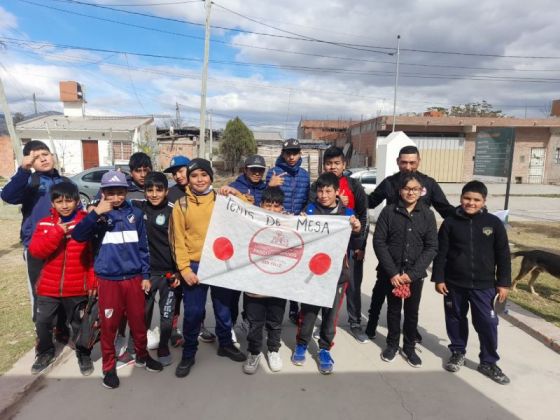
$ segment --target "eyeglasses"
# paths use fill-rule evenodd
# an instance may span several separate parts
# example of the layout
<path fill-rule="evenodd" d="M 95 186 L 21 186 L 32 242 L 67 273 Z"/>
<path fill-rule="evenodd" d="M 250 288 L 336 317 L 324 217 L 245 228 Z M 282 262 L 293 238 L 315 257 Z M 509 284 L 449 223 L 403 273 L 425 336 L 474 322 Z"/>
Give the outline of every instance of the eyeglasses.
<path fill-rule="evenodd" d="M 402 190 L 403 191 L 407 193 L 419 194 L 422 190 L 421 188 L 415 188 L 403 187 Z"/>

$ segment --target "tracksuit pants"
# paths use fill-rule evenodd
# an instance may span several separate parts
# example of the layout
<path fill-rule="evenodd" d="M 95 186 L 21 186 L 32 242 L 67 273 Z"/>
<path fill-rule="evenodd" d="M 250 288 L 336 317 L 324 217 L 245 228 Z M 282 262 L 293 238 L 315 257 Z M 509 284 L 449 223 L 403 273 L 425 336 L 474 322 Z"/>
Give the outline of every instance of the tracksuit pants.
<path fill-rule="evenodd" d="M 133 339 L 136 357 L 143 360 L 148 356 L 147 347 L 146 325 L 144 316 L 145 306 L 145 294 L 141 287 L 142 276 L 135 277 L 123 280 L 111 280 L 99 278 L 98 295 L 99 314 L 101 323 L 101 339 L 102 365 L 104 373 L 115 369 L 116 362 L 115 339 L 122 318 L 126 314 Z"/>
<path fill-rule="evenodd" d="M 216 321 L 216 333 L 220 347 L 228 347 L 233 345 L 231 331 L 232 327 L 231 312 L 230 308 L 232 297 L 232 290 L 215 286 L 210 286 L 203 284 L 199 284 L 192 286 L 183 283 L 183 301 L 184 307 L 183 334 L 185 341 L 183 348 L 182 358 L 185 359 L 194 357 L 197 351 L 198 345 L 198 338 L 205 313 L 205 306 L 209 288 Z M 195 274 L 198 270 L 198 263 L 191 262 L 191 268 Z"/>
<path fill-rule="evenodd" d="M 419 279 L 414 281 L 410 284 L 411 296 L 405 299 L 394 296 L 392 292 L 392 287 L 390 287 L 387 296 L 387 319 L 388 333 L 386 341 L 388 346 L 397 348 L 399 346 L 401 329 L 401 311 L 404 307 L 403 336 L 403 350 L 405 351 L 414 349 L 418 320 L 418 311 L 421 298 L 423 283 L 423 279 Z M 390 284 L 388 279 L 385 281 Z"/>
<path fill-rule="evenodd" d="M 351 255 L 348 256 L 349 266 L 350 264 L 349 270 L 350 276 L 346 293 L 346 299 L 348 318 L 350 326 L 359 325 L 361 324 L 361 287 L 363 276 L 363 268 L 364 260 L 356 260 L 353 255 L 353 251 L 351 251 Z"/>
<path fill-rule="evenodd" d="M 469 330 L 467 315 L 470 306 L 471 311 L 472 323 L 479 337 L 480 345 L 479 359 L 481 363 L 495 364 L 500 358 L 497 352 L 498 338 L 497 328 L 498 324 L 498 317 L 493 308 L 493 300 L 496 294 L 495 288 L 483 289 L 471 289 L 448 285 L 449 293 L 444 298 L 445 317 L 447 333 L 451 343 L 448 347 L 453 352 L 459 352 L 465 354 L 467 345 Z"/>
<path fill-rule="evenodd" d="M 151 286 L 150 291 L 146 297 L 145 308 L 145 313 L 146 327 L 148 330 L 151 326 L 156 297 L 159 293 L 159 298 L 158 302 L 160 317 L 160 339 L 158 351 L 158 356 L 165 356 L 169 355 L 169 340 L 171 336 L 173 320 L 175 310 L 176 296 L 174 289 L 169 286 L 169 282 L 164 274 L 159 275 L 155 274 L 150 277 Z"/>
<path fill-rule="evenodd" d="M 249 331 L 247 336 L 248 348 L 249 353 L 256 355 L 260 353 L 262 348 L 263 334 L 263 328 L 266 328 L 267 334 L 267 343 L 268 351 L 277 353 L 281 346 L 281 338 L 282 324 L 287 300 L 273 297 L 256 297 L 245 294 L 244 299 L 247 319 L 249 323 Z"/>

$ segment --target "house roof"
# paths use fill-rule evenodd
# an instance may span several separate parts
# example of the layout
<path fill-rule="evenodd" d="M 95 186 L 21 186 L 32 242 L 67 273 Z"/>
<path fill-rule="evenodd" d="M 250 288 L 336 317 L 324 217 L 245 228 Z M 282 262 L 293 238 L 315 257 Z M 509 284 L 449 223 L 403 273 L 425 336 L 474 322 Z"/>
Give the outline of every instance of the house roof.
<path fill-rule="evenodd" d="M 154 122 L 153 117 L 145 116 L 121 116 L 123 117 L 100 116 L 72 117 L 61 115 L 52 115 L 48 116 L 42 116 L 21 122 L 16 125 L 16 130 L 32 130 L 45 131 L 47 126 L 52 131 L 62 130 L 67 131 L 108 131 L 111 129 L 114 131 L 132 131 L 141 126 Z"/>
<path fill-rule="evenodd" d="M 283 139 L 280 133 L 278 132 L 257 131 L 253 131 L 253 134 L 256 141 L 283 141 Z"/>

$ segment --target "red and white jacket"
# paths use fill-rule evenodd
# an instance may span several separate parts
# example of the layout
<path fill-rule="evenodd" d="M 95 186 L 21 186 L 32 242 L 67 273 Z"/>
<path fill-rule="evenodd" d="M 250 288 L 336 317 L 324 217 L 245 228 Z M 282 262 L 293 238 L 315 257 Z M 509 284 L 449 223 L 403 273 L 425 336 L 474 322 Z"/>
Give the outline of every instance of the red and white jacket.
<path fill-rule="evenodd" d="M 97 287 L 93 269 L 93 256 L 90 242 L 78 242 L 71 238 L 71 232 L 77 223 L 88 214 L 82 210 L 78 210 L 73 220 L 68 223 L 68 230 L 66 234 L 59 225 L 61 221 L 59 214 L 52 208 L 51 215 L 40 220 L 30 242 L 29 251 L 33 257 L 44 260 L 44 264 L 35 288 L 39 296 L 60 297 L 80 296 L 87 295 L 88 291 Z"/>

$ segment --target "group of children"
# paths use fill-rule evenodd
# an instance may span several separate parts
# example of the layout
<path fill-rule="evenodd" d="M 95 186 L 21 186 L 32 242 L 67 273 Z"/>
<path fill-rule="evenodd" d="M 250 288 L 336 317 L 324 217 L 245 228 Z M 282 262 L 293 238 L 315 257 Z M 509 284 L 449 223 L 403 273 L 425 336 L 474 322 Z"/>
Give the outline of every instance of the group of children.
<path fill-rule="evenodd" d="M 209 161 L 176 156 L 164 172 L 171 173 L 177 185 L 169 189 L 166 175 L 152 171 L 150 158 L 140 152 L 131 157 L 131 181 L 120 171 L 109 171 L 103 175 L 99 197 L 87 211 L 81 208 L 78 188 L 55 171 L 53 157 L 44 142 L 32 141 L 25 146 L 23 164 L 2 192 L 2 200 L 22 206 L 23 220 L 21 233 L 33 299 L 33 314 L 37 332 L 37 356 L 31 372 L 39 373 L 54 361 L 53 333 L 71 334 L 81 373 L 87 376 L 93 372 L 91 323 L 85 322 L 84 312 L 97 294 L 100 320 L 103 385 L 108 388 L 118 388 L 116 339 L 128 322 L 131 338 L 126 352 L 136 366 L 156 372 L 173 363 L 168 344 L 183 346 L 182 356 L 174 371 L 177 377 L 186 377 L 195 363 L 198 341 L 218 341 L 218 355 L 243 363 L 244 373 L 255 374 L 262 358 L 263 328 L 267 331 L 267 360 L 271 371 L 281 371 L 280 340 L 286 300 L 243 293 L 242 318 L 247 332 L 248 356 L 237 348 L 232 330 L 238 317 L 240 292 L 200 283 L 197 275 L 201 254 L 217 194 L 233 195 L 269 211 L 296 214 L 349 216 L 352 233 L 332 307 L 326 308 L 291 302 L 289 316 L 297 325 L 296 345 L 290 361 L 297 366 L 304 364 L 318 314 L 322 313 L 317 357 L 320 373 L 331 374 L 334 364 L 331 352 L 340 307 L 353 276 L 351 261 L 363 249 L 367 231 L 367 199 L 360 186 L 353 185 L 344 174 L 345 162 L 341 148 L 332 147 L 325 151 L 324 172 L 310 188 L 309 175 L 302 166 L 301 147 L 296 139 L 287 140 L 275 165 L 265 177 L 266 163 L 260 155 L 248 156 L 242 174 L 231 185 L 213 189 L 214 172 Z M 409 173 L 400 178 L 398 203 L 386 206 L 377 221 L 373 244 L 379 261 L 378 276 L 388 300 L 387 323 L 388 327 L 387 346 L 381 356 L 384 361 L 393 361 L 399 348 L 401 310 L 404 305 L 403 356 L 415 368 L 422 363 L 415 350 L 419 303 L 427 268 L 435 258 L 432 277 L 438 292 L 444 295 L 445 317 L 452 355 L 445 368 L 455 373 L 464 363 L 468 332 L 466 316 L 470 303 L 473 313 L 473 322 L 481 342 L 479 371 L 500 383 L 510 382 L 497 366 L 497 320 L 492 305 L 497 291 L 500 302 L 506 298 L 511 276 L 507 236 L 501 222 L 485 210 L 486 186 L 473 180 L 462 189 L 461 204 L 443 223 L 438 236 L 434 214 L 421 200 L 422 178 Z M 158 297 L 161 335 L 156 360 L 147 351 L 147 332 L 151 325 L 156 293 Z M 209 290 L 216 321 L 215 336 L 204 329 L 205 307 Z M 183 335 L 176 330 L 181 298 L 183 302 Z M 362 343 L 359 319 L 352 333 Z"/>

